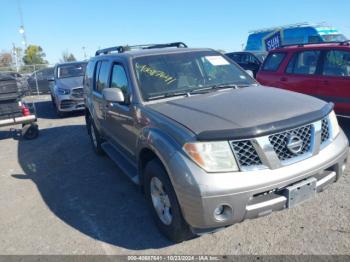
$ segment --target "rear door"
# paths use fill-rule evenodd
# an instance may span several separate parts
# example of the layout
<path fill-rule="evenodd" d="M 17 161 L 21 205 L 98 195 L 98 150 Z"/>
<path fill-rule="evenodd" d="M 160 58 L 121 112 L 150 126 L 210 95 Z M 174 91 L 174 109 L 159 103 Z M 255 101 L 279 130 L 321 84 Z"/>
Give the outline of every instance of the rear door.
<path fill-rule="evenodd" d="M 284 74 L 281 77 L 279 81 L 279 87 L 289 90 L 297 92 L 311 95 L 316 96 L 320 96 L 323 92 L 322 88 L 320 88 L 319 80 L 320 78 L 321 52 L 320 50 L 304 50 L 299 52 L 294 53 L 286 66 Z"/>
<path fill-rule="evenodd" d="M 338 114 L 350 115 L 350 49 L 332 49 L 330 50 L 324 51 L 323 58 L 324 56 L 323 62 L 324 61 L 321 71 L 320 80 L 320 87 L 323 91 L 320 97 L 321 98 L 327 101 L 335 102 L 335 109 Z"/>
<path fill-rule="evenodd" d="M 106 104 L 104 98 L 103 100 L 102 91 L 103 89 L 108 87 L 108 82 L 110 66 L 110 62 L 106 60 L 101 60 L 96 63 L 95 70 L 95 74 L 93 83 L 92 100 L 93 110 L 95 114 L 95 123 L 98 127 L 100 131 L 101 129 L 99 128 L 104 127 L 106 118 L 105 109 L 104 111 Z"/>

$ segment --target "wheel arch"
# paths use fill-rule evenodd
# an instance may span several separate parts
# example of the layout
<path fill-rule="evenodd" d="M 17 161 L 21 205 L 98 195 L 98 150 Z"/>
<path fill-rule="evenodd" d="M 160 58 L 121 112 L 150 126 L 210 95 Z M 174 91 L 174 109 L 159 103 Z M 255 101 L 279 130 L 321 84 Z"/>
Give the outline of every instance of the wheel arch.
<path fill-rule="evenodd" d="M 164 134 L 159 130 L 151 129 L 147 129 L 142 132 L 142 136 L 139 140 L 137 159 L 138 165 L 138 172 L 140 184 L 142 187 L 144 181 L 143 172 L 148 162 L 154 159 L 158 159 L 166 171 L 168 175 L 171 182 L 173 182 L 167 163 L 171 158 L 174 154 L 176 150 L 176 146 L 171 138 L 165 134 Z"/>

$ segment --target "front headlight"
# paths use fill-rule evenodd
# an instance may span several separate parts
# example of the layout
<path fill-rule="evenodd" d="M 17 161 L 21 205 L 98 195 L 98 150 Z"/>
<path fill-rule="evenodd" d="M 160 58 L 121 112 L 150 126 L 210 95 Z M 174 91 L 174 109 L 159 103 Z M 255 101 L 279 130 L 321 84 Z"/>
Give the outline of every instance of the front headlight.
<path fill-rule="evenodd" d="M 58 88 L 57 91 L 58 89 L 58 94 L 62 95 L 66 95 L 70 94 L 70 89 Z"/>
<path fill-rule="evenodd" d="M 184 151 L 189 155 L 192 160 L 206 171 L 209 172 L 230 172 L 239 170 L 235 159 L 232 151 L 228 142 L 225 141 L 221 142 L 204 142 L 186 143 L 183 147 Z"/>
<path fill-rule="evenodd" d="M 335 139 L 340 132 L 340 130 L 336 115 L 334 111 L 332 111 L 329 115 L 330 128 L 331 138 L 334 139 Z"/>

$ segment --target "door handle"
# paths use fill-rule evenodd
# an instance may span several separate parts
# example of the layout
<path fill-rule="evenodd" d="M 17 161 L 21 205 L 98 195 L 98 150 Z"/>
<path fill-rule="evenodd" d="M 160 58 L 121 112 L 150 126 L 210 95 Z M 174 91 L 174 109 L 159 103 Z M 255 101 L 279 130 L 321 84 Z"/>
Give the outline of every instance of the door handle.
<path fill-rule="evenodd" d="M 286 77 L 282 77 L 281 76 L 280 81 L 285 82 L 289 81 L 288 80 Z"/>

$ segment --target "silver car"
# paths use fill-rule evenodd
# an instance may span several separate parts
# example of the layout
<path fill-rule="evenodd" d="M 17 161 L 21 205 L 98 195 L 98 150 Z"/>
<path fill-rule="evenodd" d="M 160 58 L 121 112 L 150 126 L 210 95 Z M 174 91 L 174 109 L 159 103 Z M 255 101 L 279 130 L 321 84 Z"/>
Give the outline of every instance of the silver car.
<path fill-rule="evenodd" d="M 70 63 L 56 64 L 54 71 L 54 77 L 51 79 L 49 79 L 53 84 L 50 85 L 51 96 L 53 105 L 56 109 L 58 116 L 63 116 L 66 112 L 80 111 L 85 109 L 84 105 L 83 92 L 83 77 L 85 73 L 86 66 L 87 62 L 74 62 Z"/>

